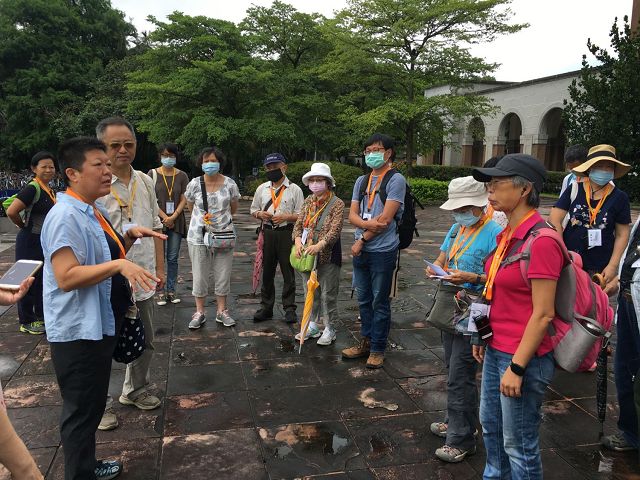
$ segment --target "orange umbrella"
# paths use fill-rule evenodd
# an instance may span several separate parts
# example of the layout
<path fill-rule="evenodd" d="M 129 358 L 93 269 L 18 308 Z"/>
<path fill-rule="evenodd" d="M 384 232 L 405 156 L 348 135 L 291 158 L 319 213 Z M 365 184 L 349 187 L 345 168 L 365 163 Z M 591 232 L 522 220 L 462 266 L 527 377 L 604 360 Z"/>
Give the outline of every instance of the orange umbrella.
<path fill-rule="evenodd" d="M 319 285 L 317 278 L 317 257 L 315 258 L 313 269 L 310 274 L 309 280 L 307 282 L 307 294 L 306 294 L 301 323 L 300 336 L 300 340 L 299 355 L 301 350 L 310 321 L 314 300 L 315 291 Z"/>

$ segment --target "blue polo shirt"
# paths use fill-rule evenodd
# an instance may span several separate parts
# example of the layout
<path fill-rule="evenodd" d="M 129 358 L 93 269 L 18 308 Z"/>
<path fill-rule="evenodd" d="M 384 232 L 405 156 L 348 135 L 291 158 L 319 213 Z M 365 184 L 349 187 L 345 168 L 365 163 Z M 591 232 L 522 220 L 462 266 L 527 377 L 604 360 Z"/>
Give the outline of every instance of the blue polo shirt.
<path fill-rule="evenodd" d="M 93 212 L 93 207 L 63 193 L 57 193 L 57 204 L 51 209 L 45 220 L 41 234 L 41 242 L 44 254 L 43 292 L 44 314 L 48 342 L 66 342 L 78 340 L 102 340 L 104 335 L 115 336 L 115 320 L 110 300 L 112 283 L 110 278 L 92 286 L 66 292 L 59 288 L 52 269 L 51 258 L 54 253 L 65 247 L 70 247 L 81 265 L 97 265 L 111 260 L 111 253 L 103 230 Z M 103 214 L 108 218 L 106 210 L 99 206 Z"/>

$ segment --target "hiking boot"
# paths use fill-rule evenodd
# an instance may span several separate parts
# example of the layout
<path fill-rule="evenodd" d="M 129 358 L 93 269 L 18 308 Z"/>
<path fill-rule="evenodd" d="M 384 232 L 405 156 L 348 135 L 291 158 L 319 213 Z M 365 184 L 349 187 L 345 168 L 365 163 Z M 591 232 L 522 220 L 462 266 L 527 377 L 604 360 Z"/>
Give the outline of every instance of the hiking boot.
<path fill-rule="evenodd" d="M 384 353 L 380 352 L 371 352 L 366 363 L 366 367 L 370 369 L 377 369 L 383 367 L 384 357 Z"/>
<path fill-rule="evenodd" d="M 334 341 L 336 340 L 336 333 L 333 329 L 329 327 L 325 327 L 324 331 L 323 331 L 322 335 L 317 342 L 317 345 L 325 346 L 329 345 Z"/>
<path fill-rule="evenodd" d="M 287 310 L 285 313 L 285 317 L 284 319 L 285 323 L 294 324 L 292 323 L 297 323 L 298 319 L 296 314 L 294 310 Z"/>
<path fill-rule="evenodd" d="M 198 312 L 196 311 L 192 316 L 192 318 L 188 325 L 189 330 L 190 329 L 198 329 L 206 322 L 206 318 L 204 313 L 202 312 Z"/>
<path fill-rule="evenodd" d="M 163 306 L 167 305 L 167 296 L 163 294 L 162 294 L 160 295 L 159 295 L 157 300 L 156 302 L 158 306 Z"/>
<path fill-rule="evenodd" d="M 601 445 L 610 450 L 617 451 L 630 451 L 635 450 L 639 447 L 633 445 L 629 443 L 621 432 L 612 435 L 604 436 L 601 440 Z"/>
<path fill-rule="evenodd" d="M 181 302 L 181 299 L 177 298 L 173 292 L 169 292 L 171 293 L 167 293 L 166 298 L 167 301 L 173 304 L 177 304 Z"/>
<path fill-rule="evenodd" d="M 306 332 L 305 335 L 304 339 L 305 341 L 309 339 L 310 338 L 317 338 L 321 336 L 321 333 L 316 323 L 314 322 L 310 322 Z M 296 341 L 300 341 L 300 332 L 298 332 L 294 337 Z"/>
<path fill-rule="evenodd" d="M 117 428 L 119 424 L 116 416 L 111 409 L 106 409 L 102 417 L 99 425 L 98 430 L 104 431 L 108 431 Z"/>
<path fill-rule="evenodd" d="M 431 433 L 437 436 L 442 438 L 446 438 L 447 434 L 448 427 L 448 423 L 442 422 L 435 422 L 431 423 L 430 428 Z"/>
<path fill-rule="evenodd" d="M 445 462 L 452 463 L 457 463 L 462 461 L 467 456 L 472 455 L 476 453 L 476 448 L 474 445 L 471 449 L 465 450 L 445 444 L 443 447 L 437 449 L 435 452 L 436 457 L 441 460 Z"/>
<path fill-rule="evenodd" d="M 228 310 L 225 310 L 216 314 L 216 322 L 220 323 L 227 327 L 231 327 L 235 325 L 236 323 L 234 319 L 229 315 Z"/>
<path fill-rule="evenodd" d="M 161 402 L 156 396 L 152 395 L 145 391 L 134 399 L 131 399 L 123 394 L 119 398 L 119 402 L 124 405 L 134 406 L 142 410 L 152 410 L 157 408 L 160 406 Z"/>
<path fill-rule="evenodd" d="M 370 341 L 368 337 L 363 337 L 357 345 L 350 347 L 346 349 L 342 350 L 342 357 L 346 359 L 354 359 L 369 356 L 370 350 Z"/>
<path fill-rule="evenodd" d="M 122 462 L 115 460 L 98 460 L 95 470 L 95 475 L 97 480 L 109 480 L 118 477 L 122 473 L 123 467 Z"/>
<path fill-rule="evenodd" d="M 272 311 L 268 311 L 264 309 L 260 309 L 254 314 L 253 321 L 257 323 L 257 322 L 268 321 L 266 320 L 271 320 L 273 316 L 273 312 Z"/>
<path fill-rule="evenodd" d="M 41 335 L 46 333 L 44 321 L 36 321 L 26 324 L 21 324 L 19 330 L 19 331 L 23 333 L 27 333 L 35 335 Z"/>

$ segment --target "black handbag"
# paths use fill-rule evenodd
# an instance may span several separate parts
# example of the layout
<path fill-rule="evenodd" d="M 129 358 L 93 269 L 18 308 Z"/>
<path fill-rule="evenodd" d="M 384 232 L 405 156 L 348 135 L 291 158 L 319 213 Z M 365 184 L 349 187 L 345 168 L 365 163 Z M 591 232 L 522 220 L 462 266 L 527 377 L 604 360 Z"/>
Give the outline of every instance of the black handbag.
<path fill-rule="evenodd" d="M 132 362 L 138 358 L 144 353 L 145 347 L 145 333 L 143 321 L 141 320 L 138 308 L 135 306 L 135 314 L 131 316 L 132 308 L 125 315 L 124 321 L 117 339 L 117 343 L 113 355 L 113 359 L 117 362 L 127 364 Z"/>

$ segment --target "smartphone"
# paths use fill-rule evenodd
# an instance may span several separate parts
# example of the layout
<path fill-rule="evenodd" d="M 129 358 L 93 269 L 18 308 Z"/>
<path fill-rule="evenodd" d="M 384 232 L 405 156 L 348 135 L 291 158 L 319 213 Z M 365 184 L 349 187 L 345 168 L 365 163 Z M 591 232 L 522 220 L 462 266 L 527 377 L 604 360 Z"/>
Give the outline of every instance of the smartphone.
<path fill-rule="evenodd" d="M 42 261 L 30 260 L 19 260 L 10 267 L 10 268 L 0 279 L 0 288 L 7 290 L 19 290 L 21 283 L 28 278 L 35 275 L 36 272 L 42 267 L 43 263 Z"/>

